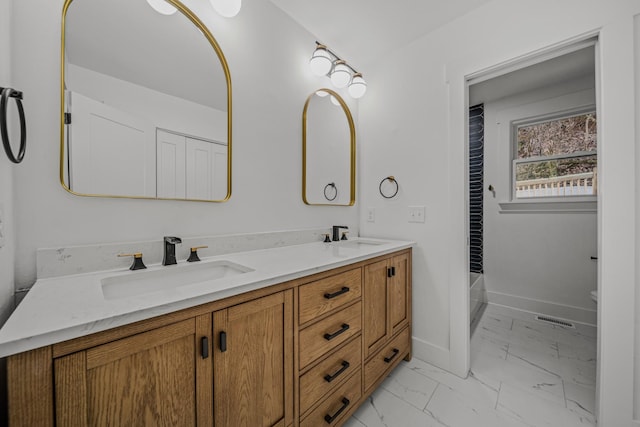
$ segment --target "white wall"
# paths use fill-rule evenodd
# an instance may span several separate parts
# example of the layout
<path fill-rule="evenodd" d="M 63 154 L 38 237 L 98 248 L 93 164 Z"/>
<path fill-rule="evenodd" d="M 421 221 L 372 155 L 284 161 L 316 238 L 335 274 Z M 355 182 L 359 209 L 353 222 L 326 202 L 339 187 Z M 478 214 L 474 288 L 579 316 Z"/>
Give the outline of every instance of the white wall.
<path fill-rule="evenodd" d="M 414 239 L 419 243 L 414 255 L 414 354 L 464 376 L 468 367 L 468 280 L 467 267 L 465 183 L 466 76 L 567 40 L 599 31 L 601 59 L 601 133 L 603 140 L 599 225 L 601 233 L 599 260 L 600 290 L 599 419 L 602 426 L 621 426 L 630 424 L 632 404 L 633 331 L 635 252 L 635 183 L 631 182 L 626 193 L 616 190 L 628 184 L 635 168 L 633 82 L 633 15 L 640 12 L 640 2 L 620 0 L 614 2 L 570 0 L 562 1 L 515 2 L 511 0 L 495 0 L 380 60 L 367 70 L 369 92 L 360 102 L 360 125 L 362 140 L 361 230 L 363 235 Z M 402 190 L 396 199 L 387 202 L 378 195 L 377 184 L 386 175 L 395 175 Z M 407 224 L 407 205 L 427 205 L 426 224 Z M 376 207 L 376 223 L 365 222 L 367 206 Z"/>
<path fill-rule="evenodd" d="M 163 93 L 71 64 L 68 64 L 65 70 L 67 86 L 67 90 L 78 92 L 92 99 L 147 120 L 152 123 L 155 127 L 205 139 L 226 142 L 227 138 L 227 113 L 204 105 Z"/>
<path fill-rule="evenodd" d="M 0 326 L 2 325 L 13 308 L 14 280 L 14 245 L 13 240 L 14 232 L 13 211 L 14 207 L 13 200 L 13 172 L 16 167 L 6 157 L 3 149 L 0 149 L 0 208 L 3 212 L 4 218 L 4 223 L 0 223 L 4 237 L 4 247 L 0 248 Z M 11 77 L 12 61 L 6 59 L 11 57 L 11 11 L 12 7 L 11 2 L 1 2 L 0 7 L 0 59 L 0 87 L 15 87 L 19 90 L 23 90 L 18 86 L 14 86 Z M 12 141 L 15 153 L 19 143 L 19 136 L 12 132 Z M 9 108 L 14 112 L 15 104 L 11 99 Z M 31 149 L 28 145 L 27 155 Z"/>
<path fill-rule="evenodd" d="M 587 78 L 515 95 L 485 103 L 485 188 L 491 185 L 495 188 L 495 196 L 489 191 L 485 191 L 484 206 L 484 281 L 489 302 L 500 303 L 549 315 L 596 325 L 596 306 L 589 293 L 597 288 L 597 265 L 589 256 L 597 256 L 597 218 L 595 209 L 588 213 L 557 211 L 553 213 L 502 213 L 499 204 L 511 200 L 511 122 L 543 115 L 563 112 L 581 107 L 595 106 L 594 80 Z"/>
<path fill-rule="evenodd" d="M 635 286 L 635 327 L 634 376 L 634 414 L 636 422 L 636 426 L 640 426 L 640 263 L 636 263 Z M 640 15 L 636 15 L 634 23 L 635 53 L 635 64 L 636 70 L 640 70 Z M 636 229 L 635 248 L 637 254 L 640 254 L 640 184 L 636 188 Z M 636 140 L 636 165 L 640 165 L 640 117 L 636 114 L 635 122 Z M 640 73 L 635 72 L 635 105 L 636 111 L 640 110 Z M 635 174 L 635 181 L 640 183 L 640 167 L 636 167 Z"/>
<path fill-rule="evenodd" d="M 320 207 L 304 205 L 301 197 L 302 111 L 307 96 L 319 88 L 327 86 L 327 79 L 314 77 L 308 68 L 308 59 L 313 50 L 315 39 L 269 2 L 261 0 L 246 0 L 239 15 L 232 19 L 224 19 L 214 14 L 208 2 L 185 1 L 213 32 L 227 59 L 231 73 L 233 100 L 233 183 L 231 200 L 226 203 L 127 200 L 76 197 L 66 192 L 59 183 L 59 86 L 60 50 L 59 41 L 62 0 L 21 0 L 13 2 L 15 84 L 27 93 L 28 123 L 31 146 L 24 166 L 15 170 L 15 198 L 17 223 L 16 280 L 19 286 L 30 286 L 36 277 L 35 248 L 110 242 L 161 239 L 163 235 L 192 236 L 304 228 L 343 224 L 356 227 L 358 219 L 356 207 Z"/>

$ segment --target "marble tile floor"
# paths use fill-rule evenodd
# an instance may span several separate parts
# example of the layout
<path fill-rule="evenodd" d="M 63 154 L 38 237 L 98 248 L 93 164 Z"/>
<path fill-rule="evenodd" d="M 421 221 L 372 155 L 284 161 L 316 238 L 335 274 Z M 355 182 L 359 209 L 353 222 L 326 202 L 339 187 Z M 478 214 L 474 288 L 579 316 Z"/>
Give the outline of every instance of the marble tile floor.
<path fill-rule="evenodd" d="M 471 355 L 471 370 L 468 379 L 460 378 L 415 358 L 398 366 L 377 390 L 346 423 L 345 427 L 559 427 L 595 426 L 596 327 L 577 324 L 575 329 L 535 321 L 534 314 L 495 305 L 486 305 L 472 322 Z"/>

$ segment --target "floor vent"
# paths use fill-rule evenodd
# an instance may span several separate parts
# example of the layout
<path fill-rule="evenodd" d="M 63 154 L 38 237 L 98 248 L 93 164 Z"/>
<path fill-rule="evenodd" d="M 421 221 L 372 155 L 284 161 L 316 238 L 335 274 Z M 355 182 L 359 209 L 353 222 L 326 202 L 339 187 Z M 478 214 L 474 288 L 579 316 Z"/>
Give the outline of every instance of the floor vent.
<path fill-rule="evenodd" d="M 535 319 L 539 321 L 553 324 L 571 328 L 575 328 L 574 324 L 570 322 L 558 319 L 546 316 L 539 315 L 535 315 Z"/>

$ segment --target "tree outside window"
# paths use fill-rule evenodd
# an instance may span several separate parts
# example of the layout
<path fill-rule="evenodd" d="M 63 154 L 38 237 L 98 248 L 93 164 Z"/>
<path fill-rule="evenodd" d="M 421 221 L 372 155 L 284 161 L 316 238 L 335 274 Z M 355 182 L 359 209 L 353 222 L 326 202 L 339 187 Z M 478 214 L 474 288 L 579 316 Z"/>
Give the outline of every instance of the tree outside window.
<path fill-rule="evenodd" d="M 595 111 L 541 121 L 529 121 L 515 127 L 515 157 L 513 161 L 514 183 L 514 195 L 516 199 L 582 196 L 595 196 L 597 192 L 597 122 Z"/>

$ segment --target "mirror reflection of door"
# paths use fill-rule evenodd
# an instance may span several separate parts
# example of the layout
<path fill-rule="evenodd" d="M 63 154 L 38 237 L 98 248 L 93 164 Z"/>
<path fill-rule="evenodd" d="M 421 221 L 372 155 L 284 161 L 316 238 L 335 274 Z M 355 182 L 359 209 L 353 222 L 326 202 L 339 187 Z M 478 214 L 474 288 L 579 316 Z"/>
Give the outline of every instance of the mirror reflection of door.
<path fill-rule="evenodd" d="M 71 123 L 65 125 L 61 176 L 64 186 L 76 194 L 87 195 L 162 198 L 225 201 L 230 194 L 230 76 L 224 57 L 214 38 L 196 16 L 177 0 L 171 0 L 179 12 L 172 15 L 160 15 L 144 0 L 66 0 L 64 10 L 63 80 L 65 113 L 71 116 Z M 171 148 L 162 131 L 185 137 L 181 154 L 169 154 Z M 179 173 L 171 181 L 167 176 Z"/>
<path fill-rule="evenodd" d="M 197 200 L 215 200 L 222 199 L 226 196 L 227 146 L 221 142 L 203 140 L 162 130 L 157 130 L 157 189 L 159 198 L 167 198 Z"/>
<path fill-rule="evenodd" d="M 69 162 L 69 177 L 70 187 L 74 192 L 90 194 L 114 194 L 135 197 L 156 197 L 155 164 L 155 129 L 151 122 L 128 113 L 96 101 L 77 93 L 68 93 L 72 111 L 68 134 Z M 117 164 L 117 168 L 112 167 Z"/>

